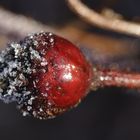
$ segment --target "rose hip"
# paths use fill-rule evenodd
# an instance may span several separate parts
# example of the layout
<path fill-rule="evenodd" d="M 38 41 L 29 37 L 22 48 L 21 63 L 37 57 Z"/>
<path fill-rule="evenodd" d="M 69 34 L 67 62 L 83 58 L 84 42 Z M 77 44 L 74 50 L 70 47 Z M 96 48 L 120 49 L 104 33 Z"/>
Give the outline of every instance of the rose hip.
<path fill-rule="evenodd" d="M 12 101 L 16 101 L 19 105 L 18 106 L 23 113 L 24 116 L 28 114 L 41 119 L 45 119 L 54 117 L 59 114 L 77 105 L 87 94 L 91 83 L 92 71 L 91 66 L 85 58 L 85 57 L 77 47 L 65 39 L 51 33 L 42 32 L 28 36 L 22 41 L 18 44 L 14 43 L 10 45 L 9 49 L 4 55 L 5 59 L 3 64 L 8 65 L 8 71 L 11 70 L 10 74 L 3 71 L 2 70 L 3 78 L 7 82 L 7 86 L 4 86 L 2 90 L 7 92 L 2 92 L 2 97 L 4 101 L 10 102 L 12 97 Z M 9 76 L 7 77 L 3 75 Z"/>

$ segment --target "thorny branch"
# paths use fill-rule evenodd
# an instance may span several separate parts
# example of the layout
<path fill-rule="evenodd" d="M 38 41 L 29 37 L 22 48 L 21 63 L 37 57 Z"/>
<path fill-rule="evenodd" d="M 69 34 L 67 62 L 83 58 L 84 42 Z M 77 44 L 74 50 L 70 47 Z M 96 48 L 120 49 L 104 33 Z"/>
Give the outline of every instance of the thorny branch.
<path fill-rule="evenodd" d="M 117 32 L 126 34 L 136 36 L 140 36 L 140 24 L 137 24 L 132 22 L 128 22 L 123 20 L 117 19 L 108 18 L 103 16 L 92 9 L 91 9 L 81 2 L 81 0 L 67 0 L 68 3 L 70 8 L 79 16 L 87 22 L 91 24 L 91 25 L 95 25 L 101 28 L 114 31 Z"/>

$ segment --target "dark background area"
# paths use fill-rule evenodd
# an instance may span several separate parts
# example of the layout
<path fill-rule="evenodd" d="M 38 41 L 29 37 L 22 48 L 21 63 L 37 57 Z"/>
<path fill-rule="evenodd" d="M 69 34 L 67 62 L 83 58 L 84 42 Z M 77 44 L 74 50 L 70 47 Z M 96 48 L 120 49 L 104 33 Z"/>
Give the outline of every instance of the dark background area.
<path fill-rule="evenodd" d="M 57 140 L 109 140 L 135 140 L 140 139 L 140 96 L 138 91 L 129 91 L 124 89 L 114 88 L 106 88 L 90 93 L 84 101 L 76 108 L 56 118 L 51 120 L 43 121 L 29 117 L 22 117 L 18 110 L 15 109 L 15 104 L 6 105 L 0 101 L 0 140 Z M 61 25 L 72 20 L 77 18 L 68 8 L 64 0 L 4 0 L 0 0 L 0 6 L 4 7 L 16 13 L 19 13 L 33 18 L 47 24 Z M 86 3 L 91 7 L 95 8 L 100 11 L 100 9 L 106 5 L 107 6 L 113 8 L 118 12 L 124 15 L 126 19 L 131 19 L 134 17 L 140 16 L 140 0 L 113 0 L 115 1 L 107 0 L 87 0 Z M 98 29 L 95 31 L 98 32 Z"/>

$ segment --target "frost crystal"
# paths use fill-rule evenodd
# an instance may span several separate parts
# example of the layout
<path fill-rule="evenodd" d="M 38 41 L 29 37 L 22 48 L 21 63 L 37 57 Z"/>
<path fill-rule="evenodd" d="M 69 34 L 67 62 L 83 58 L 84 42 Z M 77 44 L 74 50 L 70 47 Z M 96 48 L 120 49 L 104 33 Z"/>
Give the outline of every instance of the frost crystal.
<path fill-rule="evenodd" d="M 27 110 L 29 111 L 33 108 L 29 105 L 32 105 L 32 103 L 35 98 L 34 95 L 35 97 L 36 91 L 35 93 L 37 80 L 36 78 L 33 82 L 32 80 L 33 91 L 31 91 L 27 88 L 29 83 L 30 77 L 32 77 L 31 74 L 36 74 L 38 66 L 37 67 L 35 63 L 40 64 L 39 67 L 40 71 L 45 72 L 47 71 L 44 68 L 48 63 L 44 57 L 43 58 L 43 53 L 44 49 L 42 50 L 42 54 L 39 53 L 37 49 L 39 40 L 37 40 L 38 38 L 37 39 L 38 34 L 34 34 L 29 36 L 25 38 L 23 42 L 17 43 L 13 43 L 9 44 L 7 48 L 3 51 L 0 54 L 0 99 L 4 101 L 5 103 L 9 103 L 15 101 L 22 106 L 22 105 L 26 100 L 28 105 Z M 48 34 L 48 36 L 51 36 L 50 41 L 50 43 L 53 43 L 53 40 L 52 33 L 41 33 L 41 36 Z M 47 41 L 41 41 L 43 42 L 41 43 L 46 45 Z M 24 110 L 23 115 L 27 114 Z"/>

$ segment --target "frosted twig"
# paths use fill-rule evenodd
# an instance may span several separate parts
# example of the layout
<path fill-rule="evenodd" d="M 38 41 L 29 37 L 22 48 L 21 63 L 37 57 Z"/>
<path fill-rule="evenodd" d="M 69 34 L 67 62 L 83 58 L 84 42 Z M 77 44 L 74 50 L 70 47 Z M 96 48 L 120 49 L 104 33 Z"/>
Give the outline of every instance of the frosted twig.
<path fill-rule="evenodd" d="M 87 22 L 91 24 L 91 25 L 95 25 L 101 28 L 114 31 L 117 32 L 126 34 L 136 36 L 140 36 L 140 24 L 137 24 L 132 22 L 128 22 L 123 20 L 117 19 L 108 18 L 103 16 L 92 9 L 91 9 L 84 4 L 79 0 L 67 0 L 68 4 L 73 11 L 79 16 Z"/>

